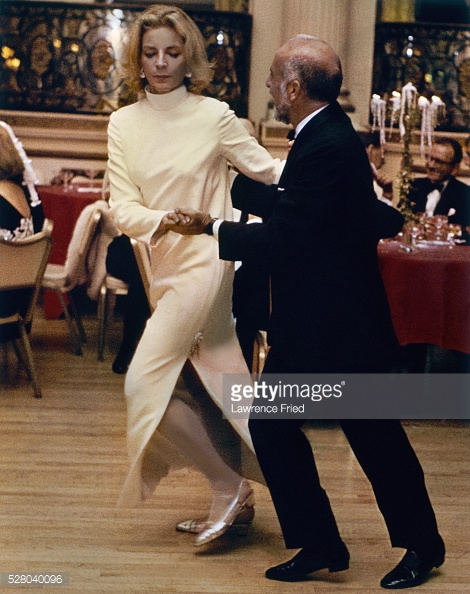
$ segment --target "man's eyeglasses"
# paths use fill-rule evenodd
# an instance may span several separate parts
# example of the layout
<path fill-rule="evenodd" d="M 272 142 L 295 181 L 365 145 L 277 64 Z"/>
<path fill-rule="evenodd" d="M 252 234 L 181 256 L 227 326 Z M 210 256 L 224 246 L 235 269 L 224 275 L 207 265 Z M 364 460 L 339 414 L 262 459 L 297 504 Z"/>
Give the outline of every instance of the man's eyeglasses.
<path fill-rule="evenodd" d="M 454 162 L 452 161 L 445 161 L 438 158 L 435 158 L 431 156 L 428 156 L 427 161 L 430 162 L 434 162 L 435 164 L 442 165 L 454 165 Z"/>

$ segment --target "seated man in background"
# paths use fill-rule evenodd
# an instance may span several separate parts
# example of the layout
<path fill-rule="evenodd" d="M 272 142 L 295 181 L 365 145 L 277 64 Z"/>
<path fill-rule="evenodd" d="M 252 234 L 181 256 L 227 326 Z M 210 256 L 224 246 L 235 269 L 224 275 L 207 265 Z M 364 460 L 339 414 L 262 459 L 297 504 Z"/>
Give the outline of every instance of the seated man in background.
<path fill-rule="evenodd" d="M 413 181 L 409 196 L 414 213 L 424 212 L 429 216 L 436 214 L 448 216 L 449 223 L 460 224 L 465 233 L 465 227 L 470 225 L 470 187 L 456 179 L 463 156 L 462 146 L 455 139 L 442 137 L 435 140 L 426 162 L 426 177 L 418 178 Z"/>
<path fill-rule="evenodd" d="M 462 237 L 468 241 L 469 236 L 466 227 L 470 225 L 470 186 L 456 179 L 463 156 L 462 146 L 452 138 L 442 137 L 435 140 L 426 163 L 426 177 L 418 178 L 413 181 L 409 197 L 412 204 L 413 213 L 424 212 L 429 216 L 440 214 L 447 216 L 449 223 L 462 225 Z M 411 373 L 421 373 L 427 369 L 432 351 L 427 343 L 418 343 L 403 346 L 406 370 Z M 468 357 L 462 353 L 448 351 L 456 361 L 457 371 L 468 372 Z"/>
<path fill-rule="evenodd" d="M 123 333 L 122 342 L 118 353 L 112 365 L 113 372 L 119 374 L 125 374 L 129 366 L 147 321 L 151 314 L 148 300 L 129 237 L 125 235 L 116 236 L 109 246 L 106 261 L 106 268 L 108 273 L 129 284 L 128 293 L 125 299 L 123 315 Z"/>

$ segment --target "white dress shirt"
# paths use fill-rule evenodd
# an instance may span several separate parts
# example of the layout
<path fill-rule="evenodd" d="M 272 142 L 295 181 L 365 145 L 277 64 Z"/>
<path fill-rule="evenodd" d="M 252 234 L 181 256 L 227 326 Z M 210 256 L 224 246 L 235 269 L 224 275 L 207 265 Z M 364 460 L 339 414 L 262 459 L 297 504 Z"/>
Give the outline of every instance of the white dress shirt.
<path fill-rule="evenodd" d="M 434 215 L 434 211 L 441 197 L 442 192 L 443 192 L 447 185 L 449 180 L 446 180 L 443 184 L 442 190 L 440 191 L 437 189 L 432 190 L 427 196 L 427 199 L 425 211 L 427 216 L 429 217 Z"/>

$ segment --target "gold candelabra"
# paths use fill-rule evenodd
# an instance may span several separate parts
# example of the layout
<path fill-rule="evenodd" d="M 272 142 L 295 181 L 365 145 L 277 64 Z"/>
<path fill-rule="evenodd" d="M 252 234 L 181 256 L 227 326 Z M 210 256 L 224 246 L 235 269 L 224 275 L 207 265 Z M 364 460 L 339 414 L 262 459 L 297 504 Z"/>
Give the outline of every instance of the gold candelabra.
<path fill-rule="evenodd" d="M 434 96 L 430 101 L 424 96 L 419 97 L 416 89 L 411 83 L 407 83 L 400 92 L 394 90 L 390 99 L 391 104 L 390 119 L 390 137 L 397 118 L 402 146 L 402 154 L 400 170 L 397 175 L 398 197 L 396 207 L 405 216 L 405 223 L 415 222 L 417 218 L 409 198 L 413 177 L 412 169 L 413 165 L 413 158 L 411 150 L 412 138 L 412 131 L 420 125 L 421 129 L 420 144 L 421 155 L 425 157 L 427 149 L 432 147 L 433 133 L 440 115 L 444 112 L 445 106 L 440 97 Z M 379 127 L 382 151 L 385 147 L 385 125 L 387 106 L 387 102 L 378 95 L 372 95 L 371 110 L 373 118 L 372 131 Z"/>

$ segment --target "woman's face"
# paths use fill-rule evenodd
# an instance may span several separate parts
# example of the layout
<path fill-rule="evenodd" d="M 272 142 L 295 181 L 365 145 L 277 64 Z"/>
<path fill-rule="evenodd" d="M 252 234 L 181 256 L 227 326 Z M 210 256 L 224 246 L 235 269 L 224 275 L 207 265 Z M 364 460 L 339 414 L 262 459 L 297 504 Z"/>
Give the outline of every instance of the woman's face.
<path fill-rule="evenodd" d="M 142 68 L 150 88 L 150 92 L 157 94 L 167 93 L 182 85 L 185 77 L 188 71 L 184 49 L 183 39 L 172 29 L 165 27 L 150 29 L 145 32 L 142 39 L 142 53 L 141 58 Z"/>

